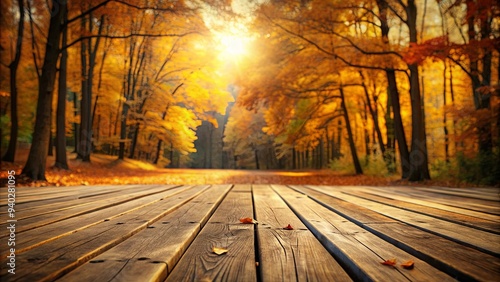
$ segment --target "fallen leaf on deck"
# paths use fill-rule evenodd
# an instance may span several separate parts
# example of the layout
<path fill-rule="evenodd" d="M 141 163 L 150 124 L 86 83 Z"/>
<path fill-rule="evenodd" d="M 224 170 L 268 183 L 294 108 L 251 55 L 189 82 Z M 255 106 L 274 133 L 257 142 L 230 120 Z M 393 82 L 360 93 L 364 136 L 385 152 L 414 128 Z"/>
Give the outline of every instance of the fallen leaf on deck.
<path fill-rule="evenodd" d="M 381 264 L 391 266 L 395 266 L 396 264 L 396 259 L 394 258 L 392 259 L 390 259 L 383 262 L 381 262 Z"/>
<path fill-rule="evenodd" d="M 221 255 L 228 252 L 228 249 L 216 247 L 213 247 L 212 249 L 213 253 L 218 254 L 216 255 Z"/>
<path fill-rule="evenodd" d="M 402 267 L 406 269 L 413 269 L 414 267 L 414 262 L 411 260 L 406 261 L 405 263 L 401 264 Z"/>
<path fill-rule="evenodd" d="M 294 229 L 289 223 L 287 226 L 282 229 L 289 230 L 293 230 Z"/>
<path fill-rule="evenodd" d="M 245 218 L 240 218 L 240 222 L 244 224 L 257 224 L 258 222 L 254 219 L 247 217 Z"/>

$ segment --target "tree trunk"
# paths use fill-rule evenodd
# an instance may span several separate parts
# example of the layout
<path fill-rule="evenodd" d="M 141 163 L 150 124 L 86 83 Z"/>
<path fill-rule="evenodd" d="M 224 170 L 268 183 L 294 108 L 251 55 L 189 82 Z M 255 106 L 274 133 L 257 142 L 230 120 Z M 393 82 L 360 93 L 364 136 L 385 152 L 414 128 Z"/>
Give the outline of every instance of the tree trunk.
<path fill-rule="evenodd" d="M 455 96 L 453 80 L 453 73 L 451 64 L 450 62 L 449 71 L 449 84 L 450 94 L 451 106 L 454 107 L 455 105 Z M 456 118 L 453 114 L 452 118 L 454 142 L 454 149 L 455 155 L 458 151 L 459 144 L 457 141 L 457 137 L 456 139 L 457 133 Z"/>
<path fill-rule="evenodd" d="M 386 151 L 386 147 L 384 143 L 382 134 L 380 128 L 378 116 L 376 108 L 377 106 L 377 99 L 374 99 L 374 101 L 373 105 L 372 105 L 368 90 L 364 81 L 365 80 L 364 76 L 362 72 L 360 72 L 360 74 L 362 78 L 362 86 L 365 94 L 365 98 L 367 102 L 367 106 L 371 116 L 374 123 L 374 131 L 375 131 L 381 152 L 388 167 L 392 165 L 389 163 L 387 163 L 387 159 L 385 156 Z"/>
<path fill-rule="evenodd" d="M 447 125 L 447 117 L 446 108 L 445 110 L 447 103 L 447 81 L 446 77 L 447 71 L 447 65 L 445 60 L 443 63 L 444 67 L 443 72 L 443 125 L 445 148 L 444 147 L 445 161 L 447 163 L 449 163 L 449 133 Z"/>
<path fill-rule="evenodd" d="M 56 119 L 56 158 L 54 166 L 63 169 L 68 169 L 67 157 L 66 150 L 66 129 L 65 125 L 66 121 L 66 107 L 67 85 L 67 58 L 68 54 L 65 46 L 67 42 L 67 28 L 64 28 L 62 36 L 62 45 L 64 49 L 62 50 L 61 55 L 59 71 L 59 78 L 57 106 Z M 65 20 L 67 20 L 67 11 L 64 16 Z"/>
<path fill-rule="evenodd" d="M 120 127 L 120 135 L 119 148 L 119 152 L 118 159 L 122 160 L 124 159 L 125 151 L 125 142 L 127 135 L 126 136 L 127 127 L 126 122 L 128 114 L 129 107 L 129 103 L 124 103 L 122 109 Z"/>
<path fill-rule="evenodd" d="M 153 164 L 157 165 L 158 164 L 161 152 L 162 145 L 162 141 L 163 140 L 159 139 L 157 144 L 157 148 L 155 156 L 153 163 Z"/>
<path fill-rule="evenodd" d="M 386 69 L 386 75 L 388 83 L 389 98 L 391 102 L 394 116 L 394 132 L 398 145 L 401 163 L 402 178 L 407 178 L 409 174 L 409 152 L 404 129 L 402 121 L 399 98 L 399 94 L 397 86 L 396 78 L 394 69 Z M 389 32 L 389 28 L 387 16 L 388 4 L 385 0 L 377 0 L 380 16 L 382 38 L 387 45 L 389 44 L 388 36 Z"/>
<path fill-rule="evenodd" d="M 2 158 L 3 161 L 14 162 L 18 135 L 19 126 L 17 106 L 18 91 L 17 90 L 17 71 L 21 57 L 22 47 L 24 28 L 25 15 L 24 6 L 24 0 L 18 0 L 18 7 L 20 15 L 19 19 L 17 36 L 16 47 L 15 55 L 13 61 L 9 64 L 10 80 L 10 109 L 11 117 L 10 138 L 8 147 L 6 152 Z"/>
<path fill-rule="evenodd" d="M 80 133 L 80 124 L 76 122 L 75 122 L 73 124 L 73 133 L 74 145 L 74 149 L 73 153 L 77 153 L 79 147 Z M 78 114 L 79 116 L 79 107 L 78 96 L 76 92 L 72 92 L 74 100 L 73 99 L 74 119 L 76 121 L 77 119 Z"/>
<path fill-rule="evenodd" d="M 90 162 L 90 157 L 92 149 L 92 139 L 93 135 L 92 124 L 92 102 L 93 78 L 97 51 L 99 46 L 100 37 L 97 37 L 93 47 L 91 38 L 89 38 L 86 44 L 83 40 L 81 53 L 82 59 L 82 91 L 81 114 L 81 119 L 80 138 L 78 154 L 78 158 L 85 162 Z M 93 19 L 91 12 L 88 16 L 88 20 L 82 19 L 82 26 L 84 30 L 87 30 L 85 25 L 88 24 L 88 29 L 91 34 L 92 33 Z M 101 35 L 104 24 L 104 16 L 101 16 L 98 35 Z"/>
<path fill-rule="evenodd" d="M 430 179 L 430 176 L 428 168 L 428 161 L 426 139 L 425 118 L 420 89 L 418 64 L 409 64 L 410 76 L 410 90 L 412 114 L 412 140 L 410 158 L 410 171 L 408 176 L 408 180 L 413 181 L 418 181 Z M 416 26 L 417 10 L 414 0 L 409 0 L 407 6 L 407 20 L 410 36 L 410 42 L 415 43 L 417 42 L 417 30 Z"/>
<path fill-rule="evenodd" d="M 260 168 L 259 162 L 258 151 L 257 149 L 254 149 L 254 154 L 256 169 L 259 170 Z"/>
<path fill-rule="evenodd" d="M 49 138 L 48 151 L 48 156 L 53 156 L 53 151 L 54 143 L 52 133 L 52 122 L 50 125 L 50 130 L 49 128 L 50 132 Z M 51 122 L 52 120 L 52 113 L 50 114 L 51 118 Z"/>
<path fill-rule="evenodd" d="M 356 174 L 363 174 L 363 173 L 357 154 L 356 147 L 355 145 L 349 117 L 346 105 L 345 100 L 344 92 L 342 86 L 340 88 L 341 101 L 341 105 L 343 112 L 344 118 L 346 123 L 346 127 L 348 135 L 349 144 L 353 161 L 354 166 Z"/>
<path fill-rule="evenodd" d="M 136 144 L 137 146 L 138 135 L 140 128 L 139 129 L 140 125 L 139 123 L 136 123 L 132 139 L 130 148 L 129 157 L 129 158 L 133 159 L 135 154 Z"/>
<path fill-rule="evenodd" d="M 337 135 L 337 140 L 335 148 L 336 148 L 334 152 L 335 152 L 335 158 L 339 159 L 341 157 L 342 153 L 342 123 L 341 119 L 338 120 Z M 335 146 L 335 141 L 334 144 Z"/>
<path fill-rule="evenodd" d="M 385 115 L 386 135 L 387 140 L 386 147 L 386 153 L 384 157 L 386 163 L 392 164 L 388 168 L 389 172 L 392 173 L 396 172 L 395 161 L 396 161 L 395 150 L 395 146 L 396 142 L 395 133 L 394 120 L 391 116 L 391 112 L 393 112 L 391 98 L 390 94 L 388 92 L 388 96 L 386 106 L 387 110 Z"/>
<path fill-rule="evenodd" d="M 34 180 L 45 180 L 46 159 L 50 134 L 51 106 L 52 108 L 53 93 L 58 59 L 61 34 L 64 16 L 67 8 L 66 0 L 62 0 L 57 2 L 53 1 L 49 28 L 41 77 L 38 89 L 38 99 L 35 124 L 33 136 L 33 141 L 26 164 L 23 169 L 22 174 Z"/>

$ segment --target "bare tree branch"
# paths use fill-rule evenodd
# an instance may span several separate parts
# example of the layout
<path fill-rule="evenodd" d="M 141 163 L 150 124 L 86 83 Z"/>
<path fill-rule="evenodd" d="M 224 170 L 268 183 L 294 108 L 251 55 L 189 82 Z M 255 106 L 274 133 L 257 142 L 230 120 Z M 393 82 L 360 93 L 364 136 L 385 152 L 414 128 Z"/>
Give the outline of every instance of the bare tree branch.
<path fill-rule="evenodd" d="M 176 33 L 168 34 L 159 34 L 137 33 L 133 33 L 125 35 L 94 35 L 84 36 L 80 37 L 72 42 L 63 47 L 62 49 L 68 48 L 74 45 L 83 40 L 85 40 L 91 38 L 95 38 L 102 37 L 100 38 L 119 39 L 125 39 L 135 37 L 182 37 L 187 36 L 193 34 L 199 34 L 199 32 L 195 31 L 190 31 L 190 32 L 175 34 Z"/>
<path fill-rule="evenodd" d="M 334 59 L 338 59 L 347 65 L 353 67 L 365 69 L 380 70 L 385 70 L 390 69 L 385 67 L 380 67 L 368 65 L 362 65 L 353 63 L 349 61 L 335 53 L 327 50 L 322 47 L 317 43 L 309 39 L 302 35 L 295 33 L 272 20 L 268 15 L 264 16 L 274 25 L 278 27 L 287 33 L 298 38 L 303 40 L 313 46 L 318 50 L 328 55 L 333 57 Z M 407 70 L 403 69 L 389 68 L 394 70 L 406 73 Z"/>

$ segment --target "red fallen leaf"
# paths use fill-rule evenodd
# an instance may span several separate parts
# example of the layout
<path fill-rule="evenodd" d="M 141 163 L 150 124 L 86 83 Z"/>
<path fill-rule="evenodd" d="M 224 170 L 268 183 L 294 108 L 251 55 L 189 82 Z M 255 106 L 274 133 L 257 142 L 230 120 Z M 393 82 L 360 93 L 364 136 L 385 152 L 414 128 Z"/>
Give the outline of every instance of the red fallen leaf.
<path fill-rule="evenodd" d="M 404 268 L 407 269 L 413 269 L 414 267 L 414 262 L 411 260 L 409 260 L 400 265 Z"/>
<path fill-rule="evenodd" d="M 287 226 L 282 229 L 289 230 L 293 230 L 294 229 L 289 223 Z"/>
<path fill-rule="evenodd" d="M 240 218 L 240 222 L 244 224 L 257 224 L 258 222 L 254 219 L 247 217 L 245 218 Z"/>
<path fill-rule="evenodd" d="M 212 252 L 218 255 L 221 255 L 228 252 L 228 249 L 223 248 L 219 248 L 214 246 L 212 249 Z"/>
<path fill-rule="evenodd" d="M 383 262 L 381 262 L 381 264 L 391 266 L 395 266 L 396 264 L 396 259 L 394 258 L 387 260 Z"/>

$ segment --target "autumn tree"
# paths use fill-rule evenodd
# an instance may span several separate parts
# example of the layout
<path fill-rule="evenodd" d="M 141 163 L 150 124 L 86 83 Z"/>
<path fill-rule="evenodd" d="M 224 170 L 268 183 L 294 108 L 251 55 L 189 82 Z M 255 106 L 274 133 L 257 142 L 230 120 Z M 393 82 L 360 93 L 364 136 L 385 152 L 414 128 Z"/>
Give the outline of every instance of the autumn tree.
<path fill-rule="evenodd" d="M 378 31 L 370 28 L 378 28 L 376 22 L 380 20 L 376 7 L 376 3 L 360 3 L 360 6 L 338 3 L 333 3 L 322 1 L 302 1 L 291 3 L 283 8 L 263 10 L 263 15 L 270 23 L 290 36 L 297 38 L 333 59 L 341 62 L 350 67 L 365 69 L 384 70 L 388 73 L 389 92 L 391 93 L 391 102 L 394 106 L 397 101 L 397 86 L 392 78 L 394 71 L 399 71 L 407 74 L 410 87 L 410 92 L 412 111 L 412 151 L 405 160 L 402 124 L 397 116 L 398 108 L 394 108 L 397 136 L 403 150 L 401 155 L 403 167 L 403 175 L 411 180 L 420 180 L 429 178 L 425 132 L 425 123 L 420 92 L 418 66 L 415 62 L 408 62 L 404 59 L 403 52 L 388 49 Z M 409 37 L 408 44 L 412 45 L 417 42 L 416 9 L 414 1 L 402 2 L 395 2 L 379 1 L 379 6 L 383 7 L 408 27 Z M 356 35 L 355 30 L 359 22 L 365 29 L 362 38 Z M 338 14 L 332 14 L 333 9 Z M 387 31 L 388 25 L 383 26 Z"/>
<path fill-rule="evenodd" d="M 475 132 L 478 150 L 477 163 L 468 166 L 462 155 L 459 159 L 464 171 L 470 171 L 469 166 L 479 167 L 472 180 L 481 182 L 500 177 L 498 165 L 498 130 L 500 123 L 499 105 L 498 101 L 499 93 L 498 81 L 493 78 L 500 74 L 498 59 L 500 52 L 498 41 L 499 34 L 498 22 L 500 18 L 500 9 L 497 1 L 481 0 L 477 1 L 439 1 L 441 11 L 443 15 L 443 40 L 435 40 L 433 45 L 421 46 L 426 53 L 437 54 L 445 60 L 449 60 L 467 76 L 470 82 L 470 96 L 474 109 L 470 114 L 467 120 L 472 122 L 462 135 L 469 136 L 469 132 Z M 451 77 L 461 75 L 452 73 L 453 65 L 450 65 L 450 87 L 452 87 Z M 457 124 L 455 117 L 453 121 L 454 131 Z"/>
<path fill-rule="evenodd" d="M 17 37 L 14 54 L 14 58 L 8 66 L 9 70 L 10 99 L 10 108 L 11 122 L 9 144 L 6 152 L 2 157 L 3 161 L 13 162 L 15 157 L 16 147 L 18 139 L 19 123 L 17 106 L 18 108 L 18 101 L 17 74 L 21 57 L 22 47 L 24 35 L 25 13 L 24 0 L 18 0 L 18 7 L 19 16 L 17 32 Z"/>
<path fill-rule="evenodd" d="M 45 51 L 45 53 L 39 85 L 38 97 L 35 126 L 33 136 L 33 142 L 29 154 L 28 159 L 21 173 L 34 180 L 45 180 L 46 157 L 48 152 L 48 146 L 50 135 L 50 127 L 52 100 L 57 68 L 57 62 L 59 57 L 61 32 L 64 24 L 64 17 L 67 7 L 67 1 L 62 1 L 58 2 L 52 1 L 50 22 Z"/>

